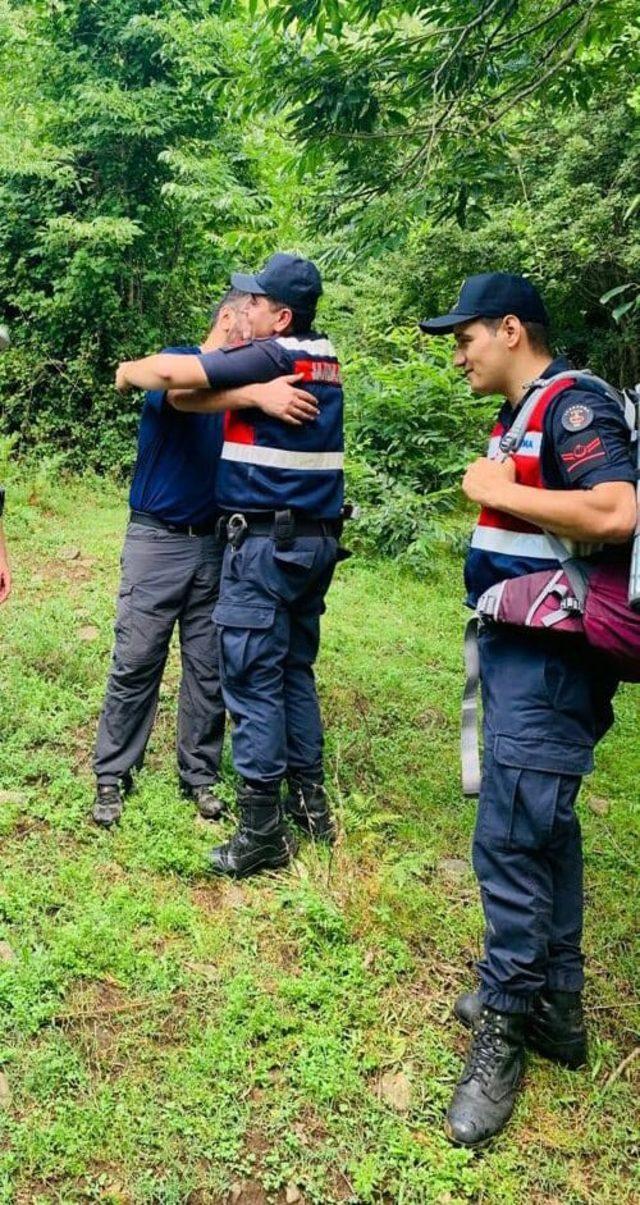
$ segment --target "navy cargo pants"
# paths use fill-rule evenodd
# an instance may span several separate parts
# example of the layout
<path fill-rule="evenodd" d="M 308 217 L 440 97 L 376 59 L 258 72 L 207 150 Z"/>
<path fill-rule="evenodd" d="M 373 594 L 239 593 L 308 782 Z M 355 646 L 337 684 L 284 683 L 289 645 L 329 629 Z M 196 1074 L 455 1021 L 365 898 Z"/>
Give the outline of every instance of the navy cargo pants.
<path fill-rule="evenodd" d="M 99 783 L 117 783 L 131 768 L 141 769 L 154 720 L 160 686 L 174 626 L 179 626 L 182 672 L 178 709 L 177 755 L 180 778 L 191 787 L 212 784 L 218 777 L 224 733 L 225 713 L 219 678 L 217 641 L 211 623 L 211 610 L 217 600 L 223 548 L 214 535 L 194 536 L 128 523 L 121 561 L 122 575 L 119 589 L 112 665 L 99 724 L 93 768 Z"/>
<path fill-rule="evenodd" d="M 484 957 L 479 965 L 482 998 L 489 1007 L 505 1012 L 528 1012 L 535 994 L 545 986 L 556 990 L 579 991 L 583 984 L 583 959 L 581 950 L 583 900 L 581 830 L 574 808 L 582 776 L 593 769 L 593 748 L 613 722 L 611 702 L 617 683 L 605 664 L 586 644 L 550 634 L 535 635 L 487 625 L 479 635 L 484 717 L 484 757 L 478 814 L 473 846 L 473 863 L 480 885 L 486 925 Z"/>
<path fill-rule="evenodd" d="M 269 536 L 248 536 L 239 549 L 225 548 L 219 600 L 213 614 L 220 636 L 220 672 L 225 703 L 233 721 L 232 745 L 235 770 L 248 782 L 277 786 L 289 771 L 305 776 L 309 781 L 322 781 L 323 732 L 313 669 L 319 646 L 321 613 L 339 554 L 336 540 L 328 536 L 303 536 L 295 539 L 291 548 L 280 551 Z"/>

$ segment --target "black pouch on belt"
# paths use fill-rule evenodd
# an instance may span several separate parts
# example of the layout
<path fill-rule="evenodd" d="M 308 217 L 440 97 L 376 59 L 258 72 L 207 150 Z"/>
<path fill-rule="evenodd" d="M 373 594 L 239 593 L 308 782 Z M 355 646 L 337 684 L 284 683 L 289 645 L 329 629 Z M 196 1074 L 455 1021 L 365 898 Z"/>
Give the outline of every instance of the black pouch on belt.
<path fill-rule="evenodd" d="M 275 512 L 274 531 L 274 538 L 275 546 L 278 551 L 284 551 L 290 549 L 293 545 L 295 537 L 295 517 L 290 509 L 283 510 Z"/>

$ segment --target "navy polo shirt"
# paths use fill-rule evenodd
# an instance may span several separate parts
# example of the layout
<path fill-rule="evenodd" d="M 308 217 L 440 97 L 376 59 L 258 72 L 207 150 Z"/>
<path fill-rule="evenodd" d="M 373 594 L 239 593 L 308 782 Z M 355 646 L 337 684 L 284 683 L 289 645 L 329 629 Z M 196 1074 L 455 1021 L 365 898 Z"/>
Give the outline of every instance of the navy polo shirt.
<path fill-rule="evenodd" d="M 617 403 L 592 390 L 581 387 L 564 391 L 550 403 L 545 413 L 541 449 L 541 473 L 548 489 L 589 489 L 601 483 L 622 481 L 635 484 L 636 474 L 629 432 L 622 409 Z M 566 358 L 557 356 L 542 374 L 542 378 L 549 378 L 559 373 L 573 371 Z M 507 401 L 499 414 L 504 426 L 510 428 L 521 407 L 513 409 Z"/>
<path fill-rule="evenodd" d="M 137 456 L 129 498 L 131 508 L 151 514 L 168 523 L 202 525 L 213 521 L 216 516 L 216 475 L 223 439 L 223 415 L 176 412 L 167 402 L 163 391 L 147 392 L 139 428 Z M 164 353 L 199 355 L 201 350 L 198 346 L 165 347 Z"/>

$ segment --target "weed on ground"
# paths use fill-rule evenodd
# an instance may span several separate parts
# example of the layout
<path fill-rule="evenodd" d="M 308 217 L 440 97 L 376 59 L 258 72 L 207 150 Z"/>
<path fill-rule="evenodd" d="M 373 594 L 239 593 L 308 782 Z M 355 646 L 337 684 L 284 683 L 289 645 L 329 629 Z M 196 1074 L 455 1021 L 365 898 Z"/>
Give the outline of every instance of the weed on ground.
<path fill-rule="evenodd" d="M 462 1063 L 466 1039 L 450 1016 L 454 997 L 473 984 L 473 964 L 480 951 L 482 921 L 468 854 L 475 808 L 460 795 L 457 754 L 463 614 L 458 560 L 438 557 L 428 580 L 418 581 L 389 563 L 348 562 L 339 568 L 329 598 L 318 673 L 326 721 L 329 791 L 340 822 L 340 840 L 332 855 L 307 843 L 290 871 L 234 884 L 206 876 L 205 852 L 232 826 L 202 822 L 178 794 L 173 742 L 180 658 L 172 649 L 148 757 L 117 832 L 99 832 L 90 822 L 92 744 L 108 668 L 120 547 L 126 514 L 121 494 L 95 479 L 58 485 L 44 477 L 12 486 L 8 527 L 15 572 L 15 594 L 0 614 L 0 821 L 3 871 L 0 887 L 0 1200 L 13 1205 L 100 1202 L 116 1205 L 236 1205 L 361 1203 L 527 1205 L 631 1204 L 640 1200 L 638 887 L 640 818 L 637 763 L 640 691 L 624 687 L 617 704 L 618 723 L 599 751 L 598 771 L 583 787 L 580 813 L 585 835 L 590 1066 L 576 1075 L 531 1057 L 525 1087 L 510 1128 L 485 1152 L 452 1148 L 442 1135 L 442 1116 Z M 223 778 L 231 800 L 234 776 L 226 753 Z"/>

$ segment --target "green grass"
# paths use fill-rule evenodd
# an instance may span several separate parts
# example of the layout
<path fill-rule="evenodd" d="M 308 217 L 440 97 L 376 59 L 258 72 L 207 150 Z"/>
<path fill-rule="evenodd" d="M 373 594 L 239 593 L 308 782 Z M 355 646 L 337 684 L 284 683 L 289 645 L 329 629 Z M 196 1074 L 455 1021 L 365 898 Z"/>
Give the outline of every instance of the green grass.
<path fill-rule="evenodd" d="M 453 997 L 470 984 L 483 930 L 473 875 L 441 866 L 442 859 L 467 859 L 475 808 L 459 796 L 457 754 L 461 611 L 458 562 L 438 559 L 429 581 L 417 581 L 388 563 L 341 565 L 330 595 L 319 673 L 326 722 L 329 783 L 342 834 L 333 858 L 306 845 L 291 872 L 235 884 L 209 880 L 203 870 L 206 852 L 220 830 L 199 820 L 177 794 L 173 751 L 178 662 L 173 650 L 146 767 L 117 832 L 102 834 L 89 824 L 92 743 L 108 665 L 124 508 L 121 494 L 95 480 L 58 487 L 44 477 L 10 490 L 8 526 L 15 571 L 15 594 L 0 614 L 0 828 L 3 836 L 0 924 L 0 1023 L 0 1201 L 26 1205 L 91 1201 L 167 1205 L 284 1202 L 295 1186 L 306 1205 L 340 1202 L 433 1203 L 630 1203 L 640 1201 L 638 1059 L 612 1083 L 609 1077 L 639 1043 L 638 872 L 640 862 L 637 743 L 640 692 L 629 687 L 619 695 L 617 727 L 600 749 L 598 773 L 585 784 L 581 806 L 586 848 L 588 985 L 591 1067 L 576 1076 L 531 1057 L 526 1087 L 509 1130 L 487 1151 L 476 1154 L 452 1148 L 442 1134 L 442 1115 L 460 1066 L 466 1040 L 449 1015 Z M 607 802 L 605 816 L 589 808 L 589 798 Z M 391 1100 L 393 1086 L 404 1089 L 405 1100 Z"/>

